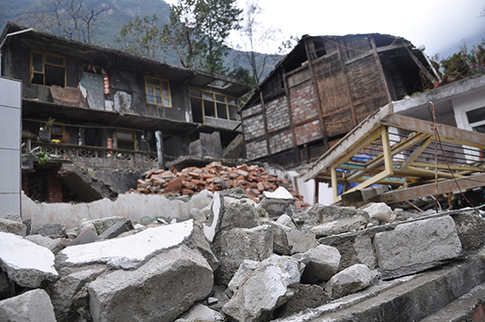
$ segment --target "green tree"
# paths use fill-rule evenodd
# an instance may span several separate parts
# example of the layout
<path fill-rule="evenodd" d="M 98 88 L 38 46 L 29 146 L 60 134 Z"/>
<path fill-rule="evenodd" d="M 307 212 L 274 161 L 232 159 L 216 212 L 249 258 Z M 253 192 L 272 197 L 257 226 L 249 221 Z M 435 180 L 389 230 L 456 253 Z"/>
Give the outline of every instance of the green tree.
<path fill-rule="evenodd" d="M 122 27 L 120 34 L 116 41 L 121 44 L 128 51 L 134 54 L 140 55 L 150 59 L 154 59 L 158 58 L 162 50 L 165 46 L 166 41 L 163 33 L 162 32 L 162 27 L 158 26 L 158 18 L 155 14 L 150 18 L 146 16 L 142 18 L 138 16 Z"/>
<path fill-rule="evenodd" d="M 236 7 L 236 0 L 178 0 L 177 4 L 171 6 L 170 17 L 170 24 L 164 28 L 164 34 L 168 42 L 173 49 L 177 51 L 182 65 L 189 68 L 200 68 L 209 72 L 217 72 L 222 73 L 228 71 L 224 66 L 224 58 L 228 52 L 228 48 L 225 43 L 230 31 L 239 28 L 241 10 Z"/>

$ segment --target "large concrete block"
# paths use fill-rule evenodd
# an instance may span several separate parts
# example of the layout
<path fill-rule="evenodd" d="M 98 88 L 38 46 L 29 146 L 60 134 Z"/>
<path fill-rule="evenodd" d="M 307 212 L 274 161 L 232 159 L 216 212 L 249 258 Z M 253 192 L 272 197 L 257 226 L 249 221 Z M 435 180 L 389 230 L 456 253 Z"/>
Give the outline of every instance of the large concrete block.
<path fill-rule="evenodd" d="M 326 284 L 325 289 L 328 295 L 334 298 L 338 298 L 361 290 L 371 285 L 377 281 L 378 277 L 377 272 L 370 270 L 366 265 L 362 264 L 355 264 L 338 273 L 331 278 Z"/>
<path fill-rule="evenodd" d="M 337 271 L 339 267 L 341 256 L 339 252 L 335 247 L 324 245 L 319 246 L 311 249 L 304 253 L 295 254 L 291 257 L 306 265 L 302 277 L 302 282 L 309 283 L 316 283 L 329 280 Z"/>
<path fill-rule="evenodd" d="M 381 232 L 376 234 L 374 240 L 379 266 L 382 271 L 382 277 L 385 279 L 416 273 L 440 264 L 444 261 L 455 258 L 461 253 L 462 249 L 461 243 L 457 233 L 453 219 L 449 216 L 437 217 L 399 225 L 392 231 Z"/>
<path fill-rule="evenodd" d="M 184 245 L 151 258 L 147 263 L 135 270 L 128 271 L 120 270 L 99 277 L 88 285 L 90 311 L 94 322 L 123 321 L 173 321 L 181 314 L 190 308 L 195 302 L 203 299 L 210 294 L 213 283 L 213 272 L 206 260 L 196 251 Z"/>
<path fill-rule="evenodd" d="M 39 322 L 56 322 L 53 307 L 48 294 L 42 289 L 35 289 L 12 298 L 10 298 L 0 301 L 0 321 Z"/>

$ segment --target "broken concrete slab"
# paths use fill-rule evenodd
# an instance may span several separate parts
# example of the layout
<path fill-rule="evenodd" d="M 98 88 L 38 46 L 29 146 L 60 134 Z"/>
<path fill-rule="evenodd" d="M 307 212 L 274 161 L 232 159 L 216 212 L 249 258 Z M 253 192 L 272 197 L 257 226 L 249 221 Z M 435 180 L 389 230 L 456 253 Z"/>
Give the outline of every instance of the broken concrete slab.
<path fill-rule="evenodd" d="M 189 310 L 181 315 L 175 322 L 222 322 L 226 320 L 223 314 L 208 307 L 199 303 L 194 304 Z"/>
<path fill-rule="evenodd" d="M 99 239 L 107 239 L 114 238 L 125 232 L 129 231 L 134 229 L 131 221 L 132 220 L 123 218 L 123 220 L 118 221 L 99 235 Z"/>
<path fill-rule="evenodd" d="M 119 216 L 110 216 L 112 217 L 108 217 L 96 219 L 83 219 L 80 225 L 79 229 L 82 231 L 89 227 L 90 228 L 94 230 L 97 234 L 98 236 L 102 234 L 108 229 L 117 223 L 121 221 L 125 221 L 126 219 L 125 217 Z"/>
<path fill-rule="evenodd" d="M 24 287 L 35 288 L 39 287 L 43 281 L 48 281 L 53 282 L 60 277 L 54 267 L 54 254 L 48 249 L 38 245 L 17 235 L 8 233 L 0 232 L 0 243 L 3 247 L 0 247 L 0 266 L 8 275 L 9 279 Z"/>
<path fill-rule="evenodd" d="M 327 206 L 316 204 L 307 210 L 305 214 L 305 226 L 319 237 L 326 236 L 364 229 L 368 222 L 368 214 L 363 211 L 353 208 L 347 207 Z"/>
<path fill-rule="evenodd" d="M 210 294 L 213 283 L 213 271 L 204 258 L 196 251 L 183 245 L 167 251 L 152 258 L 136 270 L 117 270 L 99 277 L 88 285 L 90 311 L 94 322 L 123 321 L 173 321 L 181 314 L 190 308 L 195 302 L 203 299 Z"/>
<path fill-rule="evenodd" d="M 297 261 L 287 256 L 282 256 L 274 255 L 269 258 L 249 268 L 242 264 L 240 270 L 248 270 L 245 272 L 238 272 L 234 278 L 240 282 L 234 284 L 232 280 L 231 285 L 235 292 L 230 301 L 224 305 L 222 310 L 233 319 L 240 322 L 267 321 L 271 316 L 273 311 L 284 303 L 293 296 L 297 289 L 300 281 L 302 267 Z M 241 276 L 247 276 L 247 278 L 241 278 Z"/>
<path fill-rule="evenodd" d="M 93 265 L 75 268 L 71 268 L 67 270 L 61 270 L 62 277 L 56 282 L 49 287 L 57 321 L 69 321 L 78 320 L 74 317 L 81 315 L 76 308 L 87 307 L 88 299 L 87 284 L 95 279 L 107 270 L 106 265 L 97 264 Z"/>
<path fill-rule="evenodd" d="M 195 224 L 193 220 L 189 220 L 184 222 L 158 227 L 146 229 L 136 234 L 121 238 L 105 240 L 100 242 L 67 247 L 58 253 L 56 260 L 57 267 L 72 266 L 77 266 L 95 263 L 105 263 L 114 268 L 133 269 L 141 265 L 150 258 L 157 254 L 175 246 L 190 242 L 191 237 L 196 235 L 196 231 L 202 228 Z M 197 238 L 198 242 L 207 243 L 200 248 L 211 249 L 206 239 Z"/>
<path fill-rule="evenodd" d="M 369 214 L 369 217 L 378 219 L 380 224 L 381 223 L 392 222 L 396 217 L 391 207 L 384 203 L 368 203 L 368 204 L 359 208 L 359 209 L 364 211 Z"/>
<path fill-rule="evenodd" d="M 385 279 L 416 273 L 441 264 L 446 260 L 456 258 L 462 251 L 461 243 L 455 228 L 455 224 L 453 220 L 450 216 L 443 216 L 397 225 L 394 230 L 378 233 L 374 236 L 374 243 L 378 260 L 379 266 L 382 271 L 382 278 Z"/>
<path fill-rule="evenodd" d="M 88 227 L 83 230 L 75 239 L 66 244 L 66 247 L 91 243 L 96 241 L 100 239 L 99 238 L 97 234 L 93 229 Z"/>
<path fill-rule="evenodd" d="M 295 200 L 292 194 L 287 191 L 284 187 L 278 187 L 274 192 L 270 192 L 266 191 L 263 192 L 263 197 L 261 201 L 258 206 L 264 209 L 268 213 L 270 217 L 277 217 L 282 215 L 286 213 L 292 213 L 295 211 L 290 208 L 295 205 Z"/>
<path fill-rule="evenodd" d="M 58 238 L 52 239 L 52 238 L 40 235 L 29 235 L 24 238 L 40 246 L 48 248 L 54 255 L 58 253 L 64 246 L 64 242 L 62 238 Z"/>
<path fill-rule="evenodd" d="M 0 321 L 43 322 L 56 322 L 53 308 L 48 293 L 42 289 L 34 289 L 17 296 L 0 301 Z"/>
<path fill-rule="evenodd" d="M 303 283 L 309 283 L 313 284 L 329 280 L 333 275 L 337 273 L 339 267 L 341 256 L 339 252 L 335 247 L 324 245 L 320 245 L 303 253 L 296 254 L 291 257 L 305 265 L 305 268 L 301 278 Z"/>
<path fill-rule="evenodd" d="M 32 230 L 31 234 L 35 235 L 36 234 L 47 236 L 51 238 L 65 238 L 66 236 L 66 225 L 61 223 L 47 223 L 40 227 L 34 228 Z"/>
<path fill-rule="evenodd" d="M 294 296 L 290 298 L 287 302 L 277 309 L 275 312 L 276 317 L 285 317 L 295 313 L 318 307 L 327 303 L 330 301 L 330 298 L 322 287 L 318 285 L 314 284 L 300 284 Z"/>
<path fill-rule="evenodd" d="M 378 279 L 378 273 L 375 271 L 371 271 L 365 264 L 355 264 L 332 276 L 325 286 L 325 289 L 328 295 L 333 298 L 338 298 L 361 290 L 375 283 Z"/>
<path fill-rule="evenodd" d="M 219 267 L 216 272 L 216 279 L 219 284 L 227 285 L 231 280 L 241 264 L 245 260 L 261 261 L 269 257 L 273 254 L 273 228 L 267 225 L 249 229 L 243 228 L 235 228 L 228 231 L 223 231 L 220 236 L 214 243 L 214 247 L 216 255 L 219 260 Z"/>
<path fill-rule="evenodd" d="M 11 212 L 1 217 L 1 218 L 14 221 L 21 222 L 22 222 L 21 215 L 16 212 Z"/>
<path fill-rule="evenodd" d="M 26 237 L 27 230 L 27 226 L 21 221 L 7 219 L 3 217 L 0 217 L 0 232 L 10 233 L 24 237 L 25 235 Z"/>

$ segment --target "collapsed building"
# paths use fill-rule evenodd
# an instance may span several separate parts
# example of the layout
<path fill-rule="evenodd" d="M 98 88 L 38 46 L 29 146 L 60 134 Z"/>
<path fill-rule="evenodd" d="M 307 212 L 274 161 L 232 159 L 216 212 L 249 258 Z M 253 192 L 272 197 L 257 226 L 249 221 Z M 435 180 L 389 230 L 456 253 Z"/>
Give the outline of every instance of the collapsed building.
<path fill-rule="evenodd" d="M 216 158 L 222 158 L 222 146 L 227 146 L 240 134 L 238 108 L 238 97 L 250 90 L 248 86 L 228 77 L 174 66 L 120 51 L 75 41 L 30 29 L 8 22 L 1 36 L 1 76 L 22 80 L 22 142 L 23 166 L 22 187 L 26 194 L 40 201 L 59 202 L 72 200 L 72 195 L 78 193 L 77 201 L 92 201 L 93 197 L 76 188 L 81 181 L 72 176 L 73 171 L 60 171 L 62 164 L 70 161 L 85 168 L 104 169 L 127 169 L 138 170 L 127 183 L 121 179 L 103 175 L 99 170 L 97 175 L 123 192 L 136 187 L 136 181 L 143 171 L 164 166 L 182 156 L 191 155 L 198 157 L 210 156 Z M 50 162 L 39 168 L 36 152 L 41 151 L 50 157 Z M 83 185 L 86 190 L 90 185 Z"/>
<path fill-rule="evenodd" d="M 304 36 L 295 47 L 275 68 L 243 106 L 241 114 L 245 146 L 248 160 L 268 161 L 291 167 L 315 160 L 319 157 L 348 132 L 376 110 L 392 101 L 400 100 L 407 95 L 423 91 L 423 84 L 436 84 L 439 79 L 425 55 L 408 41 L 399 37 L 377 34 L 340 36 Z"/>

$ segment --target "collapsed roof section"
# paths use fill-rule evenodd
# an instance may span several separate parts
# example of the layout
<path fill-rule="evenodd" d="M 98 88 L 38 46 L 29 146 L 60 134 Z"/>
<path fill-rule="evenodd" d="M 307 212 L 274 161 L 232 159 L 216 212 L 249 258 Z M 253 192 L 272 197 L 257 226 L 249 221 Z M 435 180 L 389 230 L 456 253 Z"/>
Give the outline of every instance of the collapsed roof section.
<path fill-rule="evenodd" d="M 394 113 L 392 102 L 362 122 L 322 156 L 309 169 L 305 176 L 305 180 L 314 179 L 332 184 L 335 203 L 343 200 L 336 186 L 354 184 L 346 193 L 364 189 L 374 184 L 382 184 L 398 188 L 417 187 L 396 192 L 386 193 L 375 199 L 391 203 L 441 193 L 450 193 L 461 188 L 466 189 L 485 185 L 485 163 L 483 159 L 483 152 L 485 148 L 485 134 L 461 129 L 455 127 L 412 118 Z M 475 175 L 472 180 L 469 175 Z"/>

